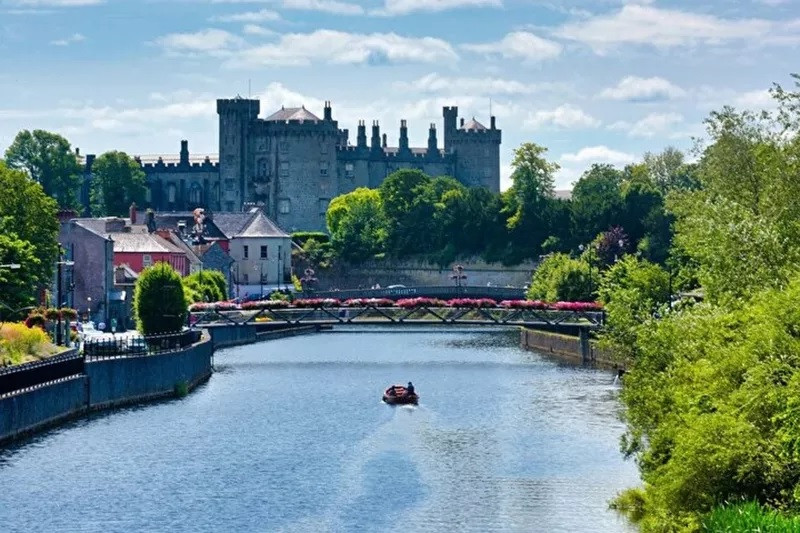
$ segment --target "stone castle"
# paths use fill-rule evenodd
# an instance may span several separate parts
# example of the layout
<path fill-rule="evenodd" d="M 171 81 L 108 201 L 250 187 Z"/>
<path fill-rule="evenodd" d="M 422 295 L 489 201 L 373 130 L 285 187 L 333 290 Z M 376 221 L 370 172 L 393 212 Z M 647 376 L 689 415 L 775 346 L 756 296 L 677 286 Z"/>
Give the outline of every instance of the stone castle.
<path fill-rule="evenodd" d="M 137 158 L 148 179 L 147 206 L 159 211 L 187 211 L 199 207 L 214 211 L 236 212 L 252 206 L 261 206 L 267 215 L 287 231 L 308 230 L 326 230 L 325 215 L 330 199 L 360 187 L 376 188 L 390 173 L 403 168 L 415 168 L 433 176 L 452 176 L 468 187 L 484 187 L 498 193 L 500 184 L 499 153 L 501 134 L 492 115 L 489 128 L 474 120 L 458 119 L 458 107 L 444 107 L 443 148 L 439 147 L 435 123 L 430 125 L 427 147 L 409 147 L 406 120 L 400 122 L 398 146 L 390 147 L 376 120 L 372 123 L 369 143 L 365 121 L 359 121 L 355 146 L 350 143 L 348 130 L 339 128 L 333 117 L 330 102 L 326 102 L 321 119 L 304 108 L 282 108 L 265 118 L 260 118 L 260 100 L 237 98 L 216 100 L 219 119 L 219 157 L 190 158 L 187 141 L 182 141 L 179 159 L 171 163 L 164 156 L 153 159 Z M 86 155 L 86 176 L 82 196 L 87 206 L 93 156 Z"/>

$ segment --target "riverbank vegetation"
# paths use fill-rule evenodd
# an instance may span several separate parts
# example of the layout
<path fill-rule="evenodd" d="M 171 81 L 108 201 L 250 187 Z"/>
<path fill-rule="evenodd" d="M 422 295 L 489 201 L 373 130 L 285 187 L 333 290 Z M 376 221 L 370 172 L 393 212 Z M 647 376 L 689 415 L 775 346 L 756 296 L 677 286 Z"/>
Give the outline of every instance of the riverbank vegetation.
<path fill-rule="evenodd" d="M 674 218 L 674 238 L 663 268 L 638 257 L 627 257 L 605 270 L 598 292 L 607 309 L 609 326 L 600 340 L 624 358 L 628 369 L 622 394 L 628 430 L 622 444 L 624 453 L 638 462 L 644 487 L 627 491 L 614 504 L 640 522 L 643 531 L 796 531 L 800 502 L 800 265 L 800 205 L 796 202 L 800 188 L 800 93 L 773 87 L 776 110 L 757 114 L 726 108 L 711 114 L 706 122 L 709 142 L 700 147 L 691 187 L 676 187 L 666 192 L 665 215 Z M 689 300 L 672 296 L 678 284 L 699 288 Z M 726 502 L 756 502 L 728 507 Z"/>
<path fill-rule="evenodd" d="M 19 364 L 48 357 L 55 354 L 60 350 L 51 341 L 48 335 L 39 327 L 29 327 L 22 323 L 0 323 L 0 367 Z"/>

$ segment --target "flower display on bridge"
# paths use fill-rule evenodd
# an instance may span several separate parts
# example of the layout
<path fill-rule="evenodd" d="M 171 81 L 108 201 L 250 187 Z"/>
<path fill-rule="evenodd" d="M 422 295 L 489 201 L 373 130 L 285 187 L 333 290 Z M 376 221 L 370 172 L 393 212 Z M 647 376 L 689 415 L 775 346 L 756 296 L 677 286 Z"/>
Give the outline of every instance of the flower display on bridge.
<path fill-rule="evenodd" d="M 417 297 L 394 301 L 386 298 L 365 298 L 342 300 L 330 298 L 321 298 L 299 299 L 292 302 L 280 300 L 267 300 L 247 302 L 238 305 L 232 302 L 196 303 L 189 307 L 190 312 L 228 311 L 239 310 L 249 311 L 267 309 L 342 307 L 359 308 L 357 307 L 396 307 L 408 309 L 427 307 L 438 307 L 484 309 L 500 308 L 530 310 L 585 312 L 601 311 L 603 307 L 600 302 L 570 302 L 566 301 L 552 302 L 547 302 L 539 300 L 504 300 L 499 302 L 488 298 L 461 298 L 445 301 L 437 298 Z"/>
<path fill-rule="evenodd" d="M 500 306 L 502 307 L 514 309 L 527 309 L 544 310 L 548 308 L 548 303 L 538 300 L 505 300 L 500 302 Z"/>
<path fill-rule="evenodd" d="M 458 299 L 452 299 L 447 302 L 448 307 L 467 308 L 494 308 L 498 306 L 497 300 L 486 298 L 472 299 L 474 298 L 460 298 Z"/>
<path fill-rule="evenodd" d="M 275 309 L 287 308 L 290 307 L 290 303 L 288 301 L 280 300 L 264 300 L 260 301 L 256 301 L 246 302 L 239 307 L 243 310 L 252 310 Z"/>
<path fill-rule="evenodd" d="M 603 308 L 601 303 L 597 302 L 568 302 L 561 301 L 550 304 L 549 308 L 554 310 L 583 312 L 590 311 L 599 311 Z"/>
<path fill-rule="evenodd" d="M 419 298 L 400 299 L 394 304 L 398 307 L 405 308 L 432 307 L 448 307 L 448 302 L 439 299 L 433 298 L 417 297 Z"/>
<path fill-rule="evenodd" d="M 310 299 L 298 299 L 293 302 L 292 307 L 301 308 L 331 307 L 337 307 L 341 305 L 341 301 L 337 299 L 329 298 L 312 298 Z"/>
<path fill-rule="evenodd" d="M 396 304 L 393 300 L 386 298 L 358 298 L 354 299 L 349 299 L 340 304 L 345 307 L 365 307 L 369 306 L 380 307 L 392 307 Z"/>

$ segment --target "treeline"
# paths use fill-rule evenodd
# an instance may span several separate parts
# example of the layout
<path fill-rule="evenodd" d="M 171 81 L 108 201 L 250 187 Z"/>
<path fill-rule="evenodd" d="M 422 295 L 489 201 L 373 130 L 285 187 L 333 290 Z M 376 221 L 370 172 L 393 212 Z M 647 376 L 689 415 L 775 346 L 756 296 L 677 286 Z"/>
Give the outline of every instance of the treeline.
<path fill-rule="evenodd" d="M 668 191 L 696 187 L 695 166 L 686 163 L 680 151 L 670 148 L 659 154 L 647 154 L 641 163 L 618 169 L 610 165 L 593 164 L 576 183 L 570 200 L 557 198 L 553 181 L 559 165 L 546 159 L 546 149 L 533 143 L 525 143 L 515 150 L 511 188 L 498 194 L 483 188 L 467 188 L 451 177 L 431 177 L 418 170 L 405 169 L 394 172 L 376 189 L 360 188 L 332 200 L 327 211 L 327 223 L 333 248 L 338 256 L 351 262 L 361 262 L 377 257 L 391 256 L 401 258 L 422 255 L 445 266 L 460 256 L 482 256 L 486 261 L 514 264 L 527 259 L 538 259 L 541 255 L 562 252 L 577 252 L 580 245 L 591 246 L 603 257 L 632 251 L 659 264 L 666 259 L 671 241 L 671 219 L 664 208 L 664 199 Z"/>
<path fill-rule="evenodd" d="M 628 428 L 621 447 L 640 467 L 644 487 L 621 494 L 614 505 L 640 521 L 642 531 L 673 531 L 724 530 L 795 531 L 797 518 L 781 518 L 774 510 L 790 517 L 800 515 L 800 203 L 800 91 L 788 91 L 777 85 L 772 90 L 777 110 L 759 113 L 741 112 L 727 106 L 706 119 L 708 142 L 700 147 L 689 187 L 680 187 L 666 194 L 666 215 L 674 218 L 672 245 L 664 268 L 631 254 L 609 265 L 603 271 L 598 292 L 609 314 L 601 344 L 621 356 L 628 368 L 621 393 Z M 698 286 L 692 299 L 675 297 L 675 281 L 689 289 Z"/>
<path fill-rule="evenodd" d="M 60 209 L 82 210 L 79 196 L 83 182 L 83 168 L 77 154 L 72 148 L 68 140 L 61 135 L 43 130 L 24 130 L 19 132 L 5 153 L 5 162 L 8 167 L 25 172 L 32 180 L 41 186 L 45 194 L 53 198 Z M 92 166 L 93 176 L 90 193 L 90 209 L 92 216 L 126 216 L 132 202 L 142 205 L 146 194 L 146 176 L 136 161 L 124 152 L 110 151 L 97 157 Z"/>

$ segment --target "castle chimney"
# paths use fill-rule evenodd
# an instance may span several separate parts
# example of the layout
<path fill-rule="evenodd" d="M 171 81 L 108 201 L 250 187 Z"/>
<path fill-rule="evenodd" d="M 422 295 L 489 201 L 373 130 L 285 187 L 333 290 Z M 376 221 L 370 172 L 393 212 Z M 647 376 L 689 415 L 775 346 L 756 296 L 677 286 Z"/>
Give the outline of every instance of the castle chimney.
<path fill-rule="evenodd" d="M 180 163 L 182 165 L 189 165 L 189 160 L 188 141 L 186 140 L 181 140 Z"/>
<path fill-rule="evenodd" d="M 491 116 L 490 119 L 490 128 L 491 130 L 495 130 L 496 128 L 496 118 L 495 116 Z"/>
<path fill-rule="evenodd" d="M 132 203 L 129 208 L 129 216 L 131 225 L 135 225 L 137 222 L 137 207 L 134 201 Z"/>
<path fill-rule="evenodd" d="M 357 146 L 361 148 L 361 147 L 366 148 L 367 144 L 366 133 L 366 128 L 364 120 L 360 120 L 358 126 L 357 142 Z"/>
<path fill-rule="evenodd" d="M 372 129 L 371 146 L 372 150 L 380 150 L 380 130 L 378 121 L 373 121 Z"/>
<path fill-rule="evenodd" d="M 407 121 L 403 119 L 400 126 L 399 148 L 399 152 L 407 152 L 408 150 Z"/>
<path fill-rule="evenodd" d="M 428 147 L 428 155 L 434 155 L 438 153 L 436 130 L 435 123 L 431 123 L 429 128 Z"/>
<path fill-rule="evenodd" d="M 463 127 L 465 123 L 465 120 L 462 116 L 460 119 L 460 127 Z"/>
<path fill-rule="evenodd" d="M 331 104 L 330 100 L 325 102 L 324 113 L 324 120 L 328 121 L 332 121 L 332 111 Z"/>
<path fill-rule="evenodd" d="M 384 133 L 382 136 L 382 147 L 385 148 L 388 146 L 387 139 L 387 134 Z"/>
<path fill-rule="evenodd" d="M 75 155 L 79 157 L 80 155 L 80 151 L 79 147 L 76 147 L 75 150 Z"/>
<path fill-rule="evenodd" d="M 86 163 L 85 161 L 87 171 L 90 171 L 93 165 L 94 161 L 96 157 L 95 154 L 87 154 L 86 159 Z"/>

